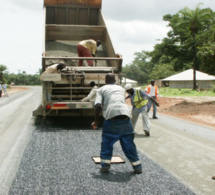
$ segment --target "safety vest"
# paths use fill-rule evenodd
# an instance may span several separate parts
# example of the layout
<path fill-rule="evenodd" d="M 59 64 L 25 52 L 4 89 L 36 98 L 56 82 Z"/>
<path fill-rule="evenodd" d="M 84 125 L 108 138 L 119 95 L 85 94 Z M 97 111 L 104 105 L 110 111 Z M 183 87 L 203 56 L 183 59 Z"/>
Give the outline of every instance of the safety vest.
<path fill-rule="evenodd" d="M 158 96 L 157 92 L 157 88 L 158 89 L 156 85 L 154 85 L 155 89 L 155 96 L 157 101 L 158 99 L 157 94 Z M 149 94 L 150 93 L 151 85 L 148 85 L 147 88 L 147 94 Z"/>
<path fill-rule="evenodd" d="M 136 94 L 135 92 L 134 103 L 134 104 L 137 109 L 139 109 L 144 106 L 148 103 L 148 100 L 143 99 L 140 94 L 140 90 L 135 90 Z"/>

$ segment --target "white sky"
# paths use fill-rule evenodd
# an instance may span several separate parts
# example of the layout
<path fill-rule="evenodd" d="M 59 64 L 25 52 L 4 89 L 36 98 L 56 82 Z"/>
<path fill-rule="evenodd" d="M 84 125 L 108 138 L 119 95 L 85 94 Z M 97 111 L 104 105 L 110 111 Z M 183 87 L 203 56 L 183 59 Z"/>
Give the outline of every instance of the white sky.
<path fill-rule="evenodd" d="M 186 6 L 193 10 L 201 1 L 203 4 L 201 8 L 209 7 L 215 11 L 215 0 L 149 0 L 102 0 L 102 10 L 108 30 L 114 46 L 115 52 L 123 55 L 123 65 L 131 63 L 134 57 L 134 52 L 139 52 L 143 50 L 151 51 L 157 42 L 156 39 L 162 39 L 169 30 L 166 23 L 162 20 L 163 15 L 176 13 Z M 18 73 L 18 71 L 25 71 L 29 74 L 35 74 L 41 67 L 41 62 L 43 38 L 43 0 L 0 0 L 0 22 L 1 26 L 0 37 L 0 64 L 7 65 L 9 73 Z"/>

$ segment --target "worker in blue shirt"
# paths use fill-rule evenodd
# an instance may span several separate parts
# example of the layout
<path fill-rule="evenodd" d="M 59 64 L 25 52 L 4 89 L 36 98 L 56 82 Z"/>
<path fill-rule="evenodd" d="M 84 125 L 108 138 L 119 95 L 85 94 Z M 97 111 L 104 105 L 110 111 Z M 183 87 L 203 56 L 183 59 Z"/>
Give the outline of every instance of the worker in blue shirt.
<path fill-rule="evenodd" d="M 148 112 L 147 112 L 149 104 L 148 105 L 149 100 L 153 101 L 158 107 L 159 105 L 150 95 L 145 92 L 141 90 L 134 89 L 132 85 L 133 84 L 126 84 L 124 87 L 127 93 L 129 94 L 126 98 L 126 99 L 130 97 L 133 108 L 132 111 L 132 123 L 134 130 L 139 114 L 143 115 L 142 116 L 143 129 L 146 135 L 146 136 L 150 136 L 150 131 L 151 127 L 149 119 Z"/>

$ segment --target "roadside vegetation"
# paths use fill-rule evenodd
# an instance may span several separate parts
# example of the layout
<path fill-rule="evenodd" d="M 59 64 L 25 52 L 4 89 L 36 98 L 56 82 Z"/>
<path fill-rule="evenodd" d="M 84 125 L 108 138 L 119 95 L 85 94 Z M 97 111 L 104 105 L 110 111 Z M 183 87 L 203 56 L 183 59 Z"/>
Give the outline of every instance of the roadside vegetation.
<path fill-rule="evenodd" d="M 175 14 L 168 14 L 163 16 L 163 19 L 167 24 L 170 29 L 166 37 L 161 40 L 159 40 L 152 51 L 140 51 L 135 53 L 133 62 L 123 67 L 123 73 L 126 74 L 127 78 L 138 81 L 139 85 L 150 83 L 150 79 L 159 80 L 191 68 L 204 72 L 211 75 L 215 75 L 215 57 L 214 59 L 215 51 L 215 12 L 209 8 L 200 9 L 201 5 L 200 3 L 193 11 L 187 7 L 186 7 Z M 192 89 L 196 89 L 196 85 L 195 87 Z"/>
<path fill-rule="evenodd" d="M 174 89 L 167 87 L 163 88 L 159 88 L 159 94 L 163 96 L 164 97 L 172 97 L 177 96 L 181 97 L 192 96 L 215 96 L 215 88 L 213 89 L 209 89 L 200 91 L 189 89 Z"/>
<path fill-rule="evenodd" d="M 187 89 L 183 89 L 173 88 L 165 87 L 159 88 L 159 95 L 161 95 L 163 97 L 189 97 L 193 96 L 197 97 L 204 96 L 214 96 L 215 98 L 215 85 L 211 88 L 213 89 L 207 89 L 198 91 L 198 90 Z M 146 85 L 142 86 L 138 86 L 144 91 L 146 87 Z"/>
<path fill-rule="evenodd" d="M 40 76 L 41 70 L 37 71 L 39 72 L 33 75 L 29 74 L 28 73 L 27 75 L 25 71 L 19 71 L 18 74 L 10 73 L 7 70 L 7 66 L 0 64 L 0 80 L 1 82 L 5 82 L 6 84 L 11 85 L 13 82 L 16 85 L 41 85 Z"/>

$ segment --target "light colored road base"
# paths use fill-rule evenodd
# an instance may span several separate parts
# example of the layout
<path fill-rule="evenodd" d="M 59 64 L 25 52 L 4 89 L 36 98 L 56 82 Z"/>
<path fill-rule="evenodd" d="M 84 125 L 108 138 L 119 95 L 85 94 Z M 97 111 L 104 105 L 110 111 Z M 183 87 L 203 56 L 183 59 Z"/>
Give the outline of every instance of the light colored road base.
<path fill-rule="evenodd" d="M 215 183 L 211 178 L 215 173 L 215 141 L 210 140 L 187 132 L 186 129 L 182 130 L 178 130 L 177 128 L 171 128 L 169 126 L 161 125 L 158 120 L 150 120 L 152 124 L 151 135 L 150 137 L 146 137 L 142 129 L 142 122 L 140 117 L 135 130 L 136 133 L 135 142 L 139 150 L 140 151 L 159 164 L 171 173 L 191 189 L 198 194 L 206 194 L 210 195 L 214 194 L 215 190 Z M 175 127 L 178 125 L 176 122 Z M 171 120 L 170 118 L 167 120 Z"/>

